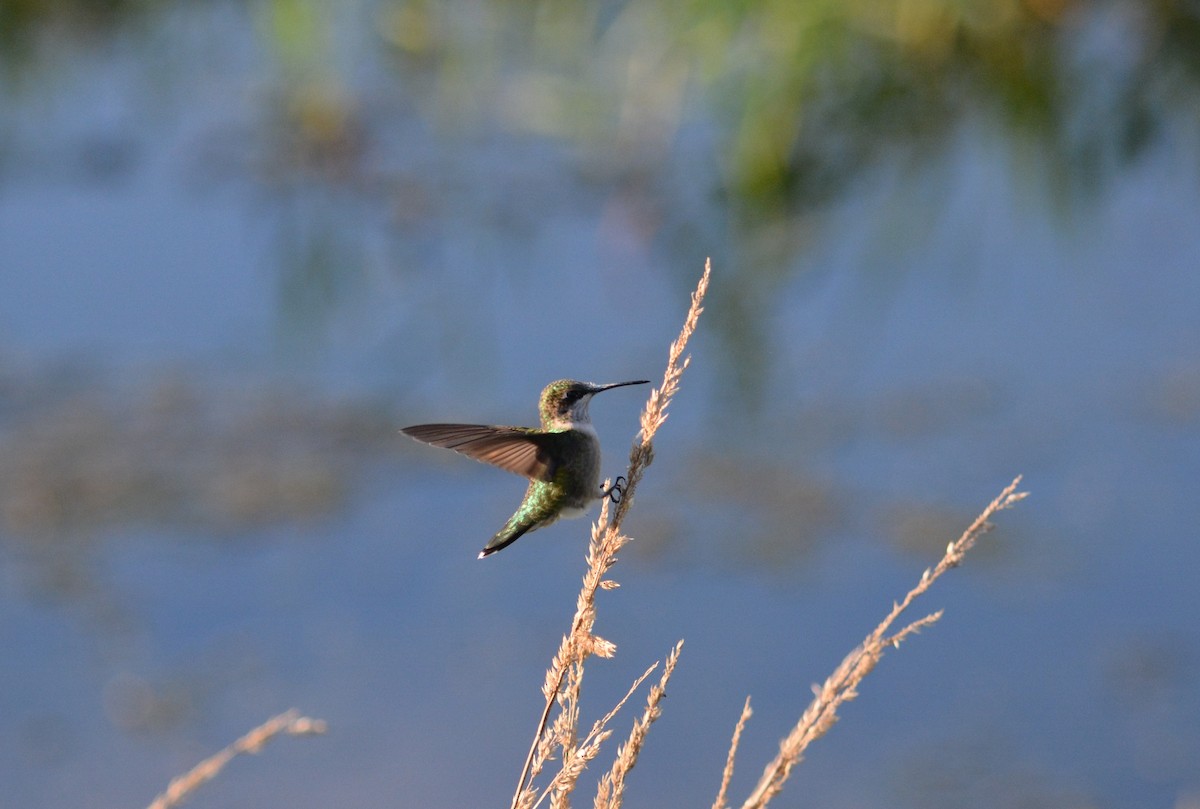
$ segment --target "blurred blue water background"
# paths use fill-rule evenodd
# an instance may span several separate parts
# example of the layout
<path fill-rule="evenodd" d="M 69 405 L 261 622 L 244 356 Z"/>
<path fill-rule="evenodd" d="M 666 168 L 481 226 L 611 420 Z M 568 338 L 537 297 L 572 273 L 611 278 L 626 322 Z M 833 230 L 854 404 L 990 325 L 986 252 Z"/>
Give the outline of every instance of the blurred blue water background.
<path fill-rule="evenodd" d="M 404 439 L 400 425 L 438 420 L 534 424 L 537 392 L 552 378 L 658 379 L 707 255 L 715 278 L 685 380 L 626 528 L 636 539 L 601 602 L 598 629 L 620 652 L 588 668 L 585 722 L 605 712 L 643 668 L 684 637 L 683 657 L 630 786 L 629 806 L 710 806 L 742 699 L 754 699 L 731 796 L 740 802 L 820 681 L 1016 473 L 1033 493 L 923 605 L 946 618 L 883 663 L 776 802 L 783 806 L 1192 807 L 1200 806 L 1200 495 L 1200 14 L 1188 3 L 1034 1 L 721 4 L 338 1 L 0 2 L 0 805 L 25 808 L 143 806 L 174 776 L 269 716 L 292 705 L 331 724 L 325 738 L 281 742 L 205 787 L 195 806 L 487 806 L 507 803 L 540 709 L 542 673 L 570 619 L 587 539 L 586 522 L 560 523 L 481 563 L 474 556 L 519 501 L 523 481 Z M 598 398 L 591 409 L 614 477 L 636 432 L 641 393 L 629 388 Z"/>

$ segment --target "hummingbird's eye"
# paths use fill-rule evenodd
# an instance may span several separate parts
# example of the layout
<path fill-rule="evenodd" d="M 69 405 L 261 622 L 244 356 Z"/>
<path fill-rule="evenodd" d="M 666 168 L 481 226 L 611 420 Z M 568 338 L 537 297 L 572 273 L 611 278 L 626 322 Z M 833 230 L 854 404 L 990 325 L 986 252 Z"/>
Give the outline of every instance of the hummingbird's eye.
<path fill-rule="evenodd" d="M 560 401 L 560 411 L 565 414 L 569 412 L 584 396 L 585 392 L 573 389 L 565 392 Z"/>

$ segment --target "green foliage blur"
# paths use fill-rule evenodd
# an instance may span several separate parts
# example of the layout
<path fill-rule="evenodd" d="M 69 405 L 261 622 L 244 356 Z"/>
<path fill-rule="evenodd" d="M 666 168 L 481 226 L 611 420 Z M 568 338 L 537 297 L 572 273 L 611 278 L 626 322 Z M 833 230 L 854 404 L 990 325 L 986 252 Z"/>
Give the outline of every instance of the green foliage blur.
<path fill-rule="evenodd" d="M 493 0 L 232 0 L 214 5 L 187 0 L 0 0 L 0 96 L 6 106 L 43 93 L 37 77 L 50 73 L 56 55 L 110 39 L 146 43 L 146 74 L 155 75 L 175 33 L 155 22 L 198 9 L 232 9 L 252 31 L 262 55 L 256 85 L 270 88 L 254 112 L 261 120 L 252 164 L 269 185 L 328 185 L 341 193 L 380 188 L 372 161 L 387 160 L 375 146 L 393 141 L 395 121 L 379 110 L 419 116 L 441 139 L 468 138 L 472 132 L 546 140 L 570 149 L 582 172 L 615 190 L 660 197 L 656 238 L 736 267 L 736 279 L 713 289 L 743 387 L 752 388 L 761 341 L 752 316 L 795 269 L 820 216 L 873 178 L 935 176 L 966 139 L 981 140 L 1004 157 L 1006 171 L 1052 210 L 1069 215 L 1087 206 L 1154 146 L 1185 154 L 1184 166 L 1200 166 L 1200 5 L 1186 0 L 693 0 L 684 3 Z M 283 282 L 285 292 L 347 263 L 335 228 L 321 227 L 310 245 L 291 250 L 295 283 Z M 687 165 L 687 183 L 713 203 L 706 217 L 663 193 L 663 167 Z M 0 167 L 20 157 L 0 118 Z M 389 76 L 385 88 L 359 81 L 365 63 Z"/>
<path fill-rule="evenodd" d="M 245 4 L 293 93 L 292 108 L 318 140 L 338 128 L 337 115 L 312 97 L 337 94 L 355 45 L 333 33 L 349 25 L 366 25 L 368 44 L 386 50 L 401 78 L 422 74 L 415 86 L 429 115 L 456 126 L 500 126 L 615 148 L 669 146 L 698 94 L 715 114 L 723 192 L 755 211 L 819 207 L 840 195 L 861 171 L 882 160 L 919 160 L 937 154 L 960 127 L 977 124 L 1001 131 L 1023 149 L 1033 148 L 1059 190 L 1086 191 L 1142 154 L 1175 117 L 1193 114 L 1200 94 L 1200 7 L 1182 0 L 1103 2 L 1096 0 L 791 0 L 596 3 L 592 2 L 489 2 L 262 0 Z M 147 16 L 192 3 L 186 0 L 0 0 L 0 45 L 5 74 L 11 78 L 52 50 L 144 25 Z"/>

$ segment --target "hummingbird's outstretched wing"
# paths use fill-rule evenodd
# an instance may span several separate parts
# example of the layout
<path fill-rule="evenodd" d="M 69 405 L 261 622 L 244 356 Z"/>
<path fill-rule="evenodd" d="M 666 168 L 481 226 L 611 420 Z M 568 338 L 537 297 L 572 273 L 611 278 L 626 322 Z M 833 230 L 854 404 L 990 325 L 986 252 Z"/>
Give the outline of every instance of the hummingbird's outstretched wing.
<path fill-rule="evenodd" d="M 417 440 L 436 446 L 450 449 L 474 459 L 535 480 L 553 480 L 556 465 L 546 447 L 555 440 L 554 435 L 522 428 L 459 424 L 425 424 L 402 428 L 402 432 Z"/>

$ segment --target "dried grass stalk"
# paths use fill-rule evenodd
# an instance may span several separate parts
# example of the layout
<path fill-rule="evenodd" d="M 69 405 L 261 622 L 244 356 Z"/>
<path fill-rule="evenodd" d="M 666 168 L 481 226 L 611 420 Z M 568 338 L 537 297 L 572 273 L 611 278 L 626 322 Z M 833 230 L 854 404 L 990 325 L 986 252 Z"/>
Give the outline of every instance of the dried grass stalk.
<path fill-rule="evenodd" d="M 327 728 L 325 721 L 302 716 L 297 709 L 291 709 L 268 720 L 216 754 L 201 762 L 187 773 L 172 779 L 166 791 L 161 794 L 150 804 L 149 809 L 169 809 L 180 805 L 200 786 L 216 777 L 233 758 L 240 754 L 256 754 L 272 739 L 280 735 L 306 736 L 325 733 Z"/>
<path fill-rule="evenodd" d="M 1016 491 L 1022 477 L 1018 476 L 985 509 L 957 540 L 949 543 L 942 559 L 934 568 L 925 570 L 919 582 L 899 603 L 895 603 L 890 613 L 840 665 L 822 685 L 814 687 L 815 697 L 792 730 L 780 743 L 779 753 L 766 767 L 757 785 L 743 804 L 741 809 L 761 809 L 778 793 L 810 743 L 826 733 L 837 720 L 838 707 L 857 696 L 858 684 L 871 672 L 882 657 L 887 646 L 897 647 L 903 639 L 940 619 L 942 612 L 938 611 L 910 623 L 892 635 L 888 634 L 893 624 L 918 597 L 927 591 L 942 574 L 959 564 L 978 539 L 993 526 L 988 520 L 996 513 L 1013 505 L 1026 497 L 1028 493 Z"/>
<path fill-rule="evenodd" d="M 733 774 L 736 755 L 740 741 L 741 735 L 744 730 L 746 723 L 753 713 L 750 702 L 750 697 L 747 697 L 740 716 L 733 733 L 718 793 L 712 809 L 726 809 L 728 789 Z"/>
<path fill-rule="evenodd" d="M 650 726 L 661 714 L 660 702 L 665 695 L 665 688 L 675 668 L 683 643 L 680 639 L 668 657 L 659 683 L 651 689 L 647 697 L 647 705 L 641 717 L 635 721 L 626 743 L 618 748 L 615 759 L 609 773 L 602 777 L 598 785 L 594 809 L 619 809 L 622 803 L 627 773 L 633 769 Z"/>
<path fill-rule="evenodd" d="M 645 680 L 658 666 L 657 661 L 634 681 L 623 698 L 603 717 L 595 722 L 590 732 L 580 744 L 578 750 L 573 752 L 569 763 L 564 755 L 564 765 L 548 789 L 551 796 L 551 809 L 569 806 L 568 796 L 573 789 L 587 762 L 595 758 L 599 751 L 600 744 L 610 736 L 612 731 L 607 729 L 607 725 L 615 716 Z M 669 660 L 669 665 L 673 668 L 674 662 Z"/>
<path fill-rule="evenodd" d="M 681 377 L 691 359 L 683 354 L 698 322 L 711 273 L 711 261 L 706 261 L 705 270 L 691 298 L 691 305 L 680 333 L 670 347 L 662 384 L 652 391 L 641 416 L 641 429 L 632 446 L 623 497 L 615 507 L 610 509 L 608 500 L 603 501 L 599 520 L 593 525 L 586 559 L 587 565 L 570 630 L 563 638 L 547 672 L 543 687 L 546 703 L 511 803 L 512 809 L 529 809 L 538 803 L 537 791 L 530 786 L 557 748 L 563 753 L 562 767 L 574 766 L 578 759 L 574 741 L 578 722 L 578 703 L 585 660 L 592 655 L 611 657 L 616 651 L 615 645 L 593 634 L 596 613 L 595 596 L 598 589 L 614 589 L 618 584 L 607 576 L 617 561 L 617 554 L 630 539 L 621 533 L 622 522 L 633 502 L 645 470 L 653 460 L 653 436 L 666 420 L 669 404 L 679 389 Z M 556 702 L 560 705 L 559 714 L 547 731 L 547 724 Z"/>

